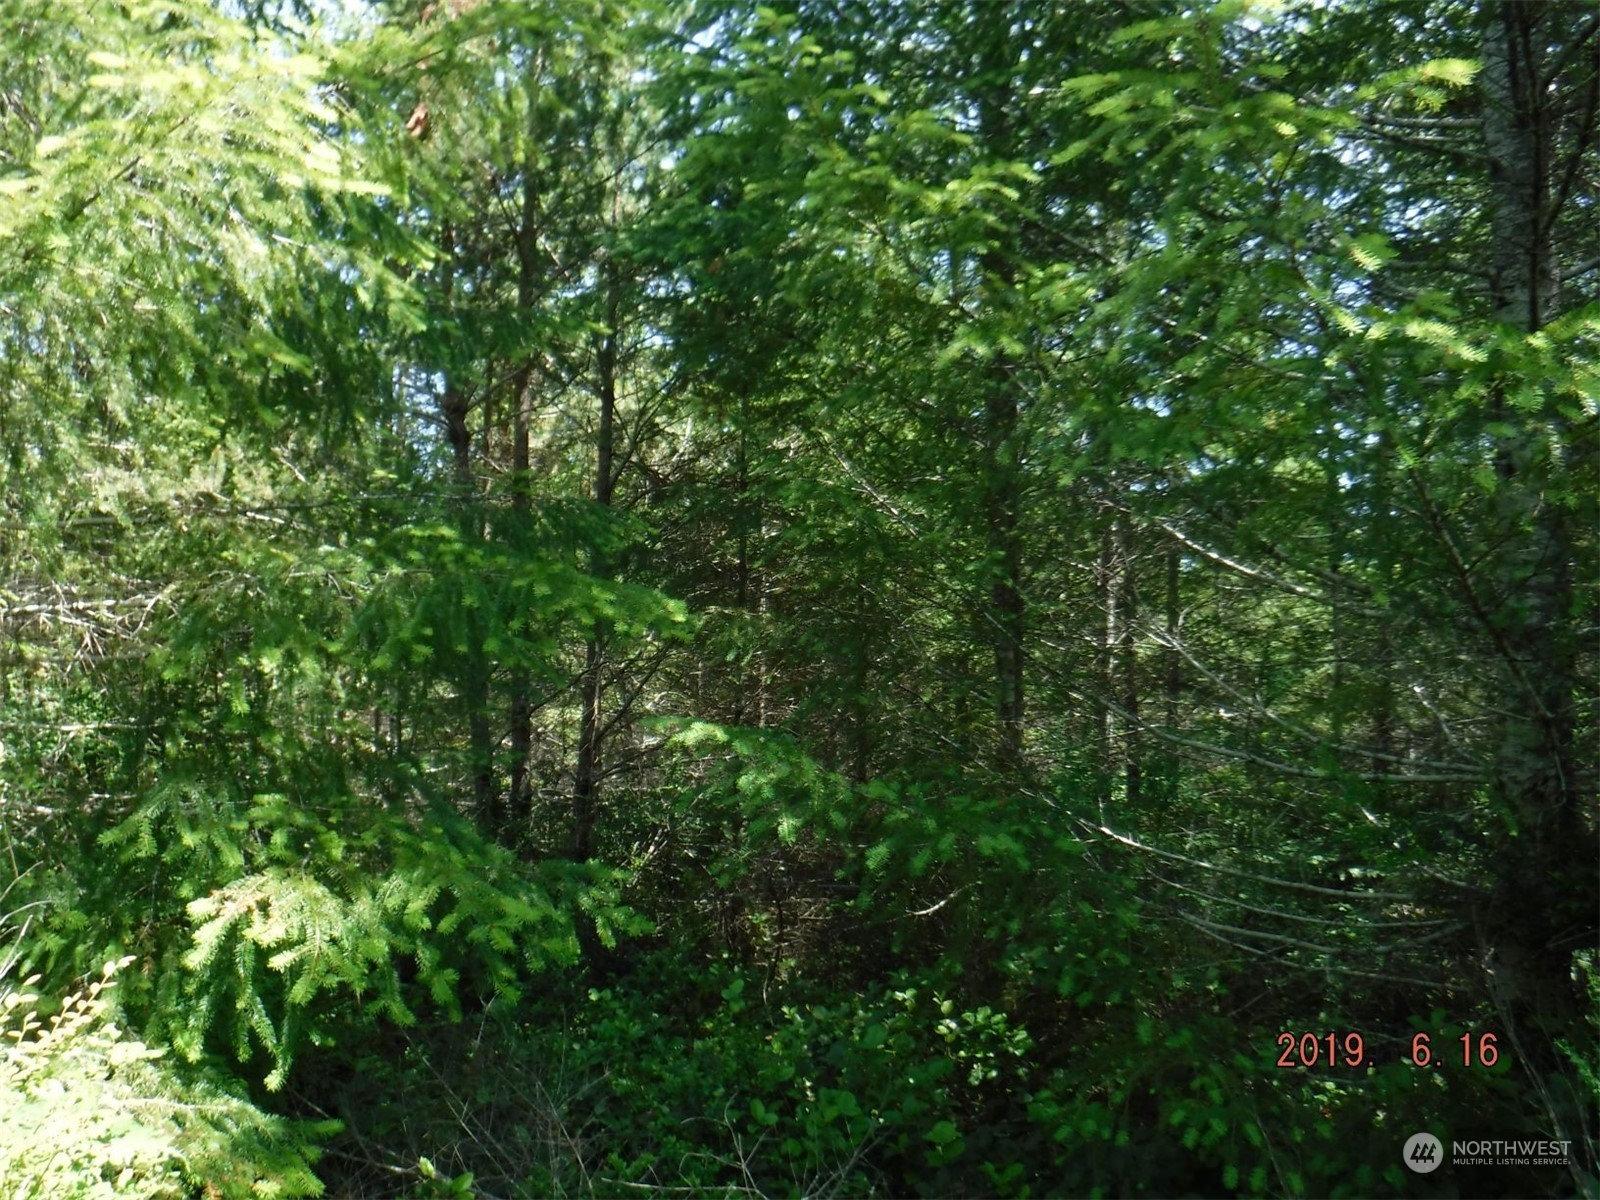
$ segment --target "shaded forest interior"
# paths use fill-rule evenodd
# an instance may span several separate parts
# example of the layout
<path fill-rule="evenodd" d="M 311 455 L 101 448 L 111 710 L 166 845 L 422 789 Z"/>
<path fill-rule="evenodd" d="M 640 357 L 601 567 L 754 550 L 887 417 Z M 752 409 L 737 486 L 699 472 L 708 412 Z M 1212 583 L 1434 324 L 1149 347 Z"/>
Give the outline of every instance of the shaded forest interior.
<path fill-rule="evenodd" d="M 1073 0 L 372 0 L 0 0 L 0 1027 L 0 1193 L 44 1197 L 1600 1196 L 1600 679 L 1600 9 L 1556 0 Z M 1557 1143 L 1471 1163 L 1463 1142 Z"/>

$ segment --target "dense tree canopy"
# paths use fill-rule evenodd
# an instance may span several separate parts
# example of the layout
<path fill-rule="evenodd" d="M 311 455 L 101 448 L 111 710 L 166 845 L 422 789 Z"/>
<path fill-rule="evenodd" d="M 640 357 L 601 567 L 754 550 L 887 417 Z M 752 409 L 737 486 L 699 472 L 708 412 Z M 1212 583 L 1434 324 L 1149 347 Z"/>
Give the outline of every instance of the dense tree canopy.
<path fill-rule="evenodd" d="M 1564 0 L 1241 2 L 966 0 L 399 0 L 356 4 L 0 0 L 0 714 L 0 1183 L 16 1196 L 561 1196 L 1600 1195 L 1600 610 L 1600 15 Z M 1425 1132 L 1443 1161 L 1403 1154 Z"/>

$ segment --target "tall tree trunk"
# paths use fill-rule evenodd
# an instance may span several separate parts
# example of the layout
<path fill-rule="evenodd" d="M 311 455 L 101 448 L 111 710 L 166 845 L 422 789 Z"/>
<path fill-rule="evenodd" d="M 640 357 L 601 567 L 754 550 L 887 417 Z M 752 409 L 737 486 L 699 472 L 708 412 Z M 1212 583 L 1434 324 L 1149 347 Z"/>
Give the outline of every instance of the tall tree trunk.
<path fill-rule="evenodd" d="M 573 803 L 573 857 L 581 862 L 593 856 L 601 758 L 601 707 L 604 661 L 604 630 L 596 624 L 585 647 L 585 664 L 581 682 L 579 745 L 574 780 Z M 613 264 L 607 263 L 605 328 L 598 338 L 596 353 L 598 415 L 595 468 L 592 496 L 596 504 L 609 508 L 613 502 L 615 429 L 618 353 L 618 282 Z M 596 561 L 596 574 L 603 574 L 607 564 Z"/>
<path fill-rule="evenodd" d="M 499 824 L 494 777 L 492 731 L 489 716 L 490 675 L 474 613 L 468 613 L 468 644 L 460 674 L 460 696 L 468 717 L 468 760 L 471 773 L 473 807 L 479 821 L 491 829 Z M 481 536 L 481 525 L 473 485 L 471 462 L 471 438 L 467 423 L 469 407 L 466 397 L 455 387 L 447 385 L 441 406 L 452 451 L 453 469 L 460 492 L 463 533 L 473 540 Z"/>
<path fill-rule="evenodd" d="M 593 857 L 600 763 L 600 712 L 603 653 L 599 634 L 596 630 L 585 645 L 585 663 L 580 686 L 580 730 L 574 779 L 572 856 L 580 862 Z"/>
<path fill-rule="evenodd" d="M 750 527 L 753 511 L 759 506 L 751 499 L 748 447 L 750 417 L 747 396 L 741 393 L 739 404 L 739 429 L 736 453 L 737 495 L 734 510 L 736 525 L 736 583 L 735 608 L 747 622 L 752 623 L 754 618 L 751 601 L 753 572 L 750 556 Z M 749 657 L 739 663 L 732 724 L 745 725 L 752 707 L 750 700 L 752 689 Z"/>
<path fill-rule="evenodd" d="M 1019 528 L 1021 489 L 1015 457 L 1018 419 L 1017 403 L 1003 363 L 994 373 L 986 407 L 988 474 L 986 501 L 992 576 L 990 603 L 995 628 L 993 634 L 996 712 L 999 724 L 999 750 L 1002 767 L 1014 771 L 1021 763 L 1025 704 L 1025 603 L 1022 588 L 1022 553 Z"/>
<path fill-rule="evenodd" d="M 1119 618 L 1116 641 L 1116 671 L 1120 704 L 1125 715 L 1120 748 L 1125 788 L 1125 799 L 1129 806 L 1137 806 L 1142 796 L 1143 750 L 1140 726 L 1140 694 L 1137 667 L 1137 644 L 1135 627 L 1138 619 L 1138 600 L 1134 570 L 1134 556 L 1129 516 L 1120 512 L 1116 517 L 1113 533 L 1116 550 L 1116 609 Z"/>
<path fill-rule="evenodd" d="M 1502 380 L 1491 398 L 1492 415 L 1507 432 L 1498 438 L 1495 524 L 1502 548 L 1491 570 L 1496 597 L 1490 631 L 1500 663 L 1504 693 L 1495 764 L 1495 785 L 1512 823 L 1493 859 L 1498 877 L 1481 925 L 1491 955 L 1492 984 L 1510 1033 L 1535 1071 L 1558 1088 L 1556 1037 L 1570 1034 L 1578 1006 L 1571 976 L 1571 954 L 1595 938 L 1596 889 L 1593 839 L 1583 837 L 1579 790 L 1573 772 L 1574 612 L 1570 538 L 1565 508 L 1548 498 L 1549 444 L 1542 411 L 1530 418 L 1509 401 L 1510 380 Z M 1491 293 L 1496 319 L 1526 334 L 1539 330 L 1553 315 L 1557 276 L 1552 245 L 1550 107 L 1554 97 L 1542 76 L 1551 39 L 1569 31 L 1550 28 L 1576 12 L 1527 0 L 1504 0 L 1489 7 L 1483 51 L 1483 134 L 1490 165 L 1491 231 Z M 1551 1108 L 1562 1137 L 1572 1137 L 1577 1112 L 1552 1090 Z"/>
<path fill-rule="evenodd" d="M 532 685 L 527 670 L 518 670 L 511 683 L 510 718 L 510 778 L 507 805 L 508 831 L 513 838 L 526 831 L 532 810 L 530 763 L 532 744 Z M 530 456 L 534 364 L 531 356 L 526 357 L 517 373 L 514 386 L 513 451 L 513 506 L 520 537 L 526 534 L 531 505 Z M 518 258 L 518 312 L 530 316 L 535 303 L 538 190 L 532 153 L 523 168 L 522 204 L 516 242 Z"/>
<path fill-rule="evenodd" d="M 864 576 L 857 582 L 855 612 L 855 636 L 851 644 L 851 777 L 856 784 L 864 784 L 869 779 L 872 738 L 871 705 L 868 690 L 872 667 L 872 637 L 869 628 L 869 580 Z"/>
<path fill-rule="evenodd" d="M 1094 766 L 1098 801 L 1103 819 L 1111 799 L 1115 749 L 1119 728 L 1114 710 L 1115 682 L 1115 649 L 1120 635 L 1113 518 L 1108 516 L 1101 532 L 1100 547 L 1095 570 L 1095 587 L 1100 619 L 1097 624 L 1094 668 L 1097 696 L 1094 704 L 1096 721 L 1095 738 L 1096 760 Z"/>
<path fill-rule="evenodd" d="M 1025 609 L 1020 521 L 1022 498 L 1017 363 L 1011 354 L 995 349 L 986 372 L 983 421 L 983 498 L 987 530 L 990 617 L 992 622 L 996 714 L 999 726 L 998 761 L 1004 774 L 1021 767 L 1025 697 Z M 997 159 L 1010 160 L 1012 147 L 1012 49 L 1008 36 L 1009 10 L 990 16 L 983 58 L 987 89 L 978 96 L 979 122 L 984 153 Z M 982 254 L 981 308 L 997 312 L 1015 304 L 1016 246 L 1014 229 L 1009 237 L 1000 237 Z"/>
<path fill-rule="evenodd" d="M 1373 669 L 1375 676 L 1375 691 L 1372 707 L 1372 755 L 1369 768 L 1380 775 L 1394 770 L 1396 708 L 1395 698 L 1396 656 L 1392 629 L 1389 621 L 1378 621 L 1375 633 L 1376 642 Z M 1379 434 L 1377 459 L 1373 468 L 1374 477 L 1371 533 L 1375 544 L 1384 547 L 1397 545 L 1391 513 L 1393 502 L 1393 449 L 1391 435 L 1386 431 Z M 1341 611 L 1336 602 L 1334 613 Z"/>
<path fill-rule="evenodd" d="M 1178 648 L 1181 630 L 1180 583 L 1180 553 L 1176 545 L 1170 543 L 1165 552 L 1165 609 L 1164 620 L 1167 646 L 1164 656 L 1164 721 L 1169 730 L 1177 731 L 1179 703 L 1183 686 L 1182 656 Z"/>
<path fill-rule="evenodd" d="M 460 673 L 459 688 L 468 723 L 468 762 L 471 775 L 473 807 L 479 821 L 491 829 L 498 825 L 494 772 L 492 731 L 488 714 L 490 675 L 482 650 L 482 640 L 475 614 L 468 613 L 469 642 Z M 468 421 L 470 401 L 455 383 L 447 379 L 439 405 L 452 455 L 452 468 L 458 490 L 461 531 L 470 544 L 482 538 L 482 522 L 472 475 L 472 439 Z M 443 264 L 442 290 L 447 308 L 452 297 L 455 269 L 453 250 L 455 242 L 453 228 L 445 226 L 443 242 L 451 254 Z"/>

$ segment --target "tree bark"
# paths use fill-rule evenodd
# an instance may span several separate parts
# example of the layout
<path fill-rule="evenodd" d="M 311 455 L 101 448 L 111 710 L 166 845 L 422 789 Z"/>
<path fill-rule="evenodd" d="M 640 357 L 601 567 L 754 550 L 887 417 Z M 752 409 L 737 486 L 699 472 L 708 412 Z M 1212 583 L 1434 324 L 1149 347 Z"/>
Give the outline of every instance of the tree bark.
<path fill-rule="evenodd" d="M 1165 628 L 1167 648 L 1164 654 L 1164 722 L 1171 731 L 1178 727 L 1179 704 L 1183 686 L 1182 656 L 1178 649 L 1181 632 L 1180 553 L 1175 545 L 1169 545 L 1165 552 Z"/>
<path fill-rule="evenodd" d="M 999 729 L 997 758 L 1002 773 L 1010 774 L 1021 766 L 1025 707 L 1025 607 L 1020 523 L 1022 496 L 1020 453 L 1020 415 L 1015 378 L 1017 365 L 1011 354 L 995 349 L 986 372 L 983 420 L 983 495 L 989 559 L 989 601 L 994 662 L 995 706 Z M 1010 159 L 1012 147 L 1012 53 L 1005 21 L 993 18 L 983 56 L 983 73 L 989 86 L 977 99 L 983 151 L 993 158 Z M 981 307 L 990 314 L 1001 313 L 1015 302 L 1016 247 L 1014 231 L 1000 236 L 982 255 Z"/>
<path fill-rule="evenodd" d="M 585 664 L 581 682 L 579 744 L 574 779 L 573 802 L 573 858 L 584 862 L 595 853 L 595 829 L 602 758 L 600 714 L 603 688 L 604 630 L 596 624 L 585 647 Z M 607 263 L 605 327 L 597 339 L 596 355 L 598 418 L 592 499 L 598 506 L 609 508 L 613 503 L 615 423 L 617 395 L 618 337 L 618 283 L 613 265 Z M 597 559 L 594 565 L 597 574 L 603 574 L 607 565 Z"/>
<path fill-rule="evenodd" d="M 1523 1041 L 1530 1065 L 1555 1087 L 1561 1059 L 1552 1042 L 1570 1034 L 1580 1003 L 1571 976 L 1571 954 L 1595 940 L 1596 890 L 1593 838 L 1585 838 L 1573 754 L 1574 654 L 1572 552 L 1567 510 L 1549 497 L 1550 458 L 1547 422 L 1561 419 L 1550 410 L 1529 414 L 1510 402 L 1511 379 L 1500 380 L 1491 396 L 1490 413 L 1506 432 L 1496 439 L 1494 518 L 1500 549 L 1491 575 L 1496 591 L 1492 630 L 1505 694 L 1495 756 L 1495 788 L 1511 821 L 1495 856 L 1496 880 L 1480 925 L 1491 956 L 1491 981 L 1510 1035 Z M 1524 334 L 1536 332 L 1554 316 L 1557 276 L 1552 244 L 1550 107 L 1556 98 L 1541 76 L 1562 9 L 1526 0 L 1503 0 L 1488 7 L 1483 50 L 1483 137 L 1490 165 L 1491 297 L 1496 320 Z M 1553 1092 L 1552 1116 L 1570 1139 L 1574 1112 Z"/>
<path fill-rule="evenodd" d="M 851 644 L 851 778 L 857 785 L 864 784 L 869 780 L 872 739 L 872 711 L 868 691 L 872 669 L 872 637 L 868 602 L 869 580 L 864 576 L 856 582 L 855 636 Z"/>
<path fill-rule="evenodd" d="M 508 830 L 513 837 L 526 831 L 532 812 L 530 764 L 532 744 L 532 684 L 527 670 L 518 670 L 512 679 L 510 705 L 510 777 L 507 804 Z M 530 453 L 533 397 L 532 392 L 534 365 L 532 355 L 527 355 L 517 373 L 514 386 L 512 499 L 519 535 L 525 534 L 531 506 Z M 532 153 L 523 168 L 522 202 L 516 241 L 519 268 L 517 305 L 519 313 L 530 314 L 535 304 L 538 191 Z"/>
<path fill-rule="evenodd" d="M 1132 808 L 1142 799 L 1143 749 L 1140 726 L 1140 697 L 1135 629 L 1138 618 L 1138 599 L 1134 569 L 1133 537 L 1127 513 L 1118 513 L 1113 530 L 1116 553 L 1116 607 L 1119 618 L 1116 641 L 1116 670 L 1120 704 L 1125 714 L 1120 749 L 1125 789 L 1125 801 Z"/>
<path fill-rule="evenodd" d="M 479 821 L 489 828 L 497 827 L 499 817 L 494 778 L 492 733 L 488 711 L 490 676 L 474 614 L 468 613 L 469 637 L 458 684 L 468 720 L 468 761 L 471 774 L 473 807 Z M 460 492 L 463 533 L 475 540 L 482 535 L 473 489 L 470 432 L 467 425 L 469 406 L 466 397 L 455 387 L 447 386 L 441 405 L 452 450 L 453 470 Z"/>
<path fill-rule="evenodd" d="M 468 612 L 469 638 L 458 681 L 460 698 L 468 717 L 468 758 L 473 808 L 479 821 L 491 829 L 498 824 L 491 729 L 488 711 L 490 676 L 475 615 Z M 457 488 L 461 531 L 470 542 L 480 540 L 482 533 L 481 513 L 477 507 L 472 470 L 472 437 L 468 422 L 470 400 L 454 381 L 446 379 L 440 407 L 452 456 L 452 470 Z M 446 225 L 442 237 L 449 253 L 441 269 L 445 272 L 441 288 L 447 308 L 452 297 L 455 271 L 453 227 Z"/>
<path fill-rule="evenodd" d="M 1095 700 L 1095 718 L 1096 760 L 1094 766 L 1097 794 L 1103 820 L 1112 797 L 1115 745 L 1119 730 L 1114 711 L 1116 646 L 1120 635 L 1115 553 L 1116 541 L 1112 517 L 1108 515 L 1101 533 L 1099 551 L 1095 571 L 1095 588 L 1100 618 L 1097 624 L 1094 669 L 1098 695 Z"/>

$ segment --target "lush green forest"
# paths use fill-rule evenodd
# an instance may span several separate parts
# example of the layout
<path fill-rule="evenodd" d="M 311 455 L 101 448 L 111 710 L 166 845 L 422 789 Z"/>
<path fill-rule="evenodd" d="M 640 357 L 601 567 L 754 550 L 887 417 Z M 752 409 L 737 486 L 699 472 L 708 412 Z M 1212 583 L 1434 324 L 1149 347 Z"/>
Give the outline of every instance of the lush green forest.
<path fill-rule="evenodd" d="M 0 1029 L 0 1196 L 12 1197 L 1600 1196 L 1600 603 L 1600 8 L 1555 0 L 433 0 L 0 0 Z"/>

